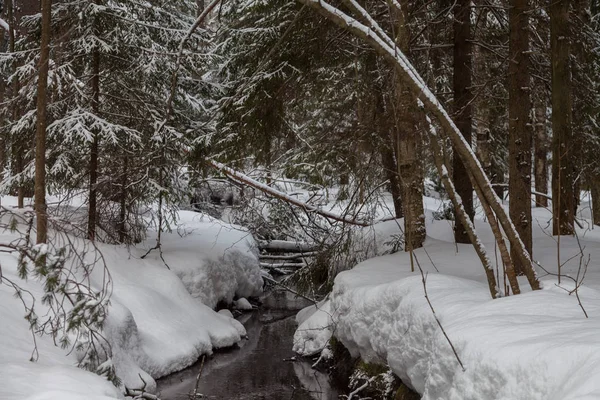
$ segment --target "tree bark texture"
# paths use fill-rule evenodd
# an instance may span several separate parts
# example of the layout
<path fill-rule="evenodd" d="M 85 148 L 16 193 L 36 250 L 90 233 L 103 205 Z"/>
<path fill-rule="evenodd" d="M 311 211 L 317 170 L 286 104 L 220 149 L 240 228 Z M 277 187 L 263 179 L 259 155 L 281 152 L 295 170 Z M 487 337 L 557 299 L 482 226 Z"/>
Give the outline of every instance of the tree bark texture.
<path fill-rule="evenodd" d="M 574 231 L 575 204 L 574 199 L 574 184 L 575 177 L 574 164 L 572 124 L 572 104 L 570 54 L 569 0 L 553 0 L 550 6 L 551 34 L 552 94 L 552 129 L 553 133 L 552 148 L 552 173 L 553 235 L 572 235 Z"/>
<path fill-rule="evenodd" d="M 546 115 L 546 105 L 542 98 L 538 98 L 535 104 L 535 127 L 534 152 L 535 192 L 548 194 L 548 152 L 549 148 L 548 144 L 549 140 L 546 124 L 547 120 Z M 548 197 L 536 194 L 536 206 L 541 207 L 548 207 Z"/>
<path fill-rule="evenodd" d="M 36 240 L 38 244 L 47 242 L 47 213 L 45 179 L 45 173 L 46 157 L 45 159 L 46 145 L 47 109 L 47 89 L 49 66 L 50 40 L 51 32 L 51 0 L 41 0 L 41 11 L 42 17 L 39 70 L 37 90 L 37 108 L 36 131 L 35 170 L 35 208 L 37 223 L 37 236 Z"/>
<path fill-rule="evenodd" d="M 457 0 L 454 10 L 454 66 L 453 75 L 454 97 L 454 121 L 468 144 L 471 144 L 472 134 L 472 95 L 471 91 L 472 81 L 472 59 L 470 7 L 471 0 Z M 474 216 L 473 201 L 473 188 L 468 176 L 465 166 L 460 157 L 454 155 L 452 171 L 454 185 L 468 216 L 472 221 Z M 460 219 L 456 219 L 454 228 L 455 242 L 460 243 L 470 243 L 470 237 Z"/>
<path fill-rule="evenodd" d="M 422 139 L 420 134 L 418 117 L 419 109 L 414 97 L 403 81 L 394 72 L 394 100 L 393 109 L 395 133 L 397 144 L 397 153 L 398 173 L 402 191 L 402 203 L 404 218 L 405 251 L 410 251 L 422 247 L 426 236 L 423 197 L 424 177 L 421 157 L 422 151 Z M 400 4 L 402 9 L 393 11 L 394 24 L 396 36 L 395 41 L 397 45 L 403 52 L 408 53 L 410 45 L 410 32 L 407 19 L 408 13 L 408 0 L 402 0 Z"/>
<path fill-rule="evenodd" d="M 528 13 L 530 9 L 529 0 L 511 0 L 509 12 L 509 24 L 510 28 L 509 41 L 509 184 L 509 211 L 510 217 L 524 245 L 526 251 L 531 254 L 532 250 L 531 209 L 531 168 L 533 127 L 531 117 L 532 104 L 531 99 L 531 89 L 529 43 L 529 20 Z M 517 274 L 523 275 L 525 267 L 515 253 L 524 250 L 518 248 L 510 247 Z"/>
<path fill-rule="evenodd" d="M 96 236 L 97 214 L 97 192 L 98 170 L 98 161 L 99 141 L 98 132 L 93 132 L 92 141 L 90 145 L 89 180 L 88 222 L 88 239 L 94 241 Z M 100 72 L 100 53 L 97 45 L 92 52 L 91 68 L 92 72 L 91 82 L 92 110 L 95 115 L 99 115 Z M 94 21 L 94 31 L 98 36 L 98 20 Z M 94 3 L 99 4 L 98 0 Z"/>

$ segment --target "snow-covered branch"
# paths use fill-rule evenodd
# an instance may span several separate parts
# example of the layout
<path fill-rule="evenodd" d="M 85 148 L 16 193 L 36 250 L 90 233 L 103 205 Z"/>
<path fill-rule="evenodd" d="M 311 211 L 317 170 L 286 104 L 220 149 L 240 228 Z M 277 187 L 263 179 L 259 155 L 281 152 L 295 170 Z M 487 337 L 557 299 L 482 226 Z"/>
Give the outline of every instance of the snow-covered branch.
<path fill-rule="evenodd" d="M 363 227 L 372 225 L 371 224 L 348 217 L 338 215 L 301 201 L 295 198 L 251 178 L 244 174 L 234 170 L 216 161 L 210 160 L 210 165 L 228 176 L 235 181 L 248 185 L 276 198 L 299 207 L 306 211 L 320 215 L 328 219 L 353 225 L 363 226 Z"/>
<path fill-rule="evenodd" d="M 9 24 L 4 20 L 5 19 L 0 18 L 0 28 L 1 28 L 6 31 L 9 32 L 10 28 Z"/>

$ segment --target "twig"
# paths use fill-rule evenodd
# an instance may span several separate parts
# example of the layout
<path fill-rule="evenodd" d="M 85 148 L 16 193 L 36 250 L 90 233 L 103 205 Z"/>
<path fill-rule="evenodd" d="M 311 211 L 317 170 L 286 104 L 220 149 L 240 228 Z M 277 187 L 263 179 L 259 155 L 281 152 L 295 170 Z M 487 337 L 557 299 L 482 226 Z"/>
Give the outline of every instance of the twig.
<path fill-rule="evenodd" d="M 441 323 L 441 322 L 437 316 L 432 304 L 429 298 L 426 285 L 426 281 L 427 275 L 423 271 L 417 259 L 417 265 L 419 269 L 422 279 L 422 283 L 424 291 L 424 296 L 431 310 L 435 320 L 440 328 L 443 334 L 450 346 L 463 372 L 467 371 L 466 370 L 453 344 L 447 334 Z"/>
<path fill-rule="evenodd" d="M 197 376 L 194 390 L 193 394 L 191 397 L 191 399 L 196 399 L 198 396 L 198 389 L 199 383 L 201 376 L 205 360 L 206 355 L 203 355 L 201 362 L 200 368 Z"/>
<path fill-rule="evenodd" d="M 299 293 L 300 292 L 295 291 L 292 289 L 271 278 L 264 276 L 262 278 L 274 284 L 279 286 L 288 291 L 298 296 L 310 301 L 316 305 L 319 303 L 317 301 Z"/>

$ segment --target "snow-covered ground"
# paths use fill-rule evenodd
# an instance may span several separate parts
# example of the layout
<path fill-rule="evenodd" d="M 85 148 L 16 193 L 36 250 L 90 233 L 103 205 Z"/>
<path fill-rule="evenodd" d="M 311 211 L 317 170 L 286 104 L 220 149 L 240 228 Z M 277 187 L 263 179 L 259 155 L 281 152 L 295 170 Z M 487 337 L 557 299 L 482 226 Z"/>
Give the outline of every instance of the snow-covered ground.
<path fill-rule="evenodd" d="M 313 354 L 324 347 L 332 333 L 356 356 L 387 365 L 407 384 L 428 399 L 519 399 L 533 400 L 600 399 L 600 267 L 600 228 L 579 229 L 578 235 L 583 251 L 583 260 L 591 259 L 579 296 L 589 318 L 585 317 L 575 295 L 567 292 L 575 287 L 573 281 L 563 277 L 559 288 L 556 278 L 538 270 L 544 290 L 529 292 L 526 280 L 519 279 L 523 294 L 491 300 L 483 269 L 471 246 L 454 244 L 450 222 L 432 220 L 431 212 L 439 207 L 438 200 L 426 198 L 428 239 L 424 248 L 414 253 L 426 276 L 426 289 L 433 308 L 464 366 L 464 372 L 438 325 L 426 300 L 420 271 L 410 272 L 410 256 L 403 252 L 370 259 L 339 275 L 326 303 L 303 310 L 297 318 L 300 325 L 295 335 L 294 350 L 303 354 Z M 534 257 L 546 270 L 557 273 L 557 239 L 548 235 L 550 214 L 547 210 L 534 209 Z M 582 258 L 577 238 L 561 237 L 560 256 L 563 272 L 575 278 Z M 494 261 L 493 235 L 486 222 L 479 217 L 475 226 Z M 588 210 L 584 202 L 581 209 Z"/>
<path fill-rule="evenodd" d="M 128 388 L 140 388 L 143 384 L 140 377 L 147 383 L 146 390 L 151 391 L 155 388 L 154 379 L 189 366 L 202 354 L 209 353 L 215 348 L 233 345 L 245 335 L 245 330 L 241 324 L 226 314 L 214 312 L 212 308 L 220 301 L 231 302 L 235 297 L 245 297 L 259 294 L 263 288 L 255 243 L 250 235 L 242 229 L 213 219 L 201 214 L 181 211 L 179 215 L 179 225 L 172 233 L 163 234 L 162 246 L 163 256 L 169 270 L 156 249 L 143 259 L 142 255 L 155 244 L 152 233 L 146 242 L 136 247 L 98 245 L 112 279 L 112 295 L 103 334 L 111 345 L 113 354 L 112 362 L 120 379 Z M 0 399 L 92 399 L 121 398 L 121 391 L 102 377 L 78 368 L 76 355 L 54 345 L 51 336 L 36 336 L 39 359 L 35 362 L 29 362 L 34 346 L 22 302 L 15 297 L 13 288 L 0 284 Z M 0 262 L 3 276 L 17 282 L 39 299 L 43 291 L 40 282 L 34 279 L 23 281 L 18 278 L 16 256 L 0 253 Z M 105 277 L 103 269 L 99 265 L 90 276 L 92 285 L 98 288 Z M 5 243 L 16 238 L 15 233 L 0 231 L 0 241 Z M 14 207 L 14 198 L 2 197 L 3 207 Z M 38 316 L 44 314 L 40 300 L 36 304 Z"/>

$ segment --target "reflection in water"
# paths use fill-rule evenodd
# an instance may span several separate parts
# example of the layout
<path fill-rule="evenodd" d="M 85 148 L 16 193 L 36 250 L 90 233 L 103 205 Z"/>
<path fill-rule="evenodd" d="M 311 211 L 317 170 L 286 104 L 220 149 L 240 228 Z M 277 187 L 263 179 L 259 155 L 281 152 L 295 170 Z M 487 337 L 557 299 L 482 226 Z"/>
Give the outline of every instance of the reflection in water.
<path fill-rule="evenodd" d="M 329 385 L 327 376 L 312 369 L 308 363 L 299 361 L 285 361 L 292 356 L 292 340 L 296 325 L 293 315 L 295 310 L 305 305 L 286 293 L 275 292 L 264 298 L 262 310 L 247 314 L 246 321 L 240 320 L 245 325 L 249 339 L 240 343 L 239 348 L 219 351 L 211 358 L 206 360 L 199 384 L 199 392 L 209 399 L 252 399 L 295 400 L 313 399 L 324 400 L 337 399 L 337 393 Z M 189 399 L 189 393 L 193 392 L 200 363 L 158 381 L 158 385 L 162 400 Z"/>

